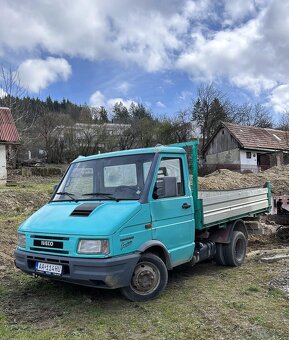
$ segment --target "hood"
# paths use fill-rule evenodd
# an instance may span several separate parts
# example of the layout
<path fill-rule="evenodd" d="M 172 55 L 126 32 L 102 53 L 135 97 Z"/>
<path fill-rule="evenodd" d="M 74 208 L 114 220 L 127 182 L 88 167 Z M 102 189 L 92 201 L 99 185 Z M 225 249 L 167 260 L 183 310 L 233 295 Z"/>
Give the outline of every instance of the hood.
<path fill-rule="evenodd" d="M 111 201 L 104 201 L 97 205 L 93 211 L 87 216 L 70 215 L 75 211 L 75 209 L 86 203 L 90 204 L 93 202 L 72 202 L 50 202 L 37 211 L 20 226 L 19 230 L 25 232 L 55 234 L 84 235 L 95 235 L 99 236 L 110 235 L 117 231 L 120 227 L 136 214 L 141 208 L 141 204 L 136 201 L 121 201 L 117 202 Z"/>

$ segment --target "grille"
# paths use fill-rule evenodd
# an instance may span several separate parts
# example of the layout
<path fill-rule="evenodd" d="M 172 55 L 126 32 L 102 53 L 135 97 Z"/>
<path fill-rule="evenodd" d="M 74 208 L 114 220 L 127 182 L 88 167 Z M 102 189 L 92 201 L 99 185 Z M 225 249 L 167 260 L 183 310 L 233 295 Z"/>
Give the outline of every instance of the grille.
<path fill-rule="evenodd" d="M 32 235 L 31 234 L 32 243 L 29 250 L 34 251 L 45 252 L 53 254 L 69 254 L 69 251 L 65 249 L 66 247 L 66 242 L 64 241 L 69 241 L 69 237 L 55 236 L 54 236 Z"/>

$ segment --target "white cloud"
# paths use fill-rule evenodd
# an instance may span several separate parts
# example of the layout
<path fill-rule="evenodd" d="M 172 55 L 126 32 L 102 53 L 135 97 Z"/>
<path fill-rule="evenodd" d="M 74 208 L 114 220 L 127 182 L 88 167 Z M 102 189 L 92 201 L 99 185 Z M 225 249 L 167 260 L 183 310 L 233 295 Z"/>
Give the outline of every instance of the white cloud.
<path fill-rule="evenodd" d="M 169 78 L 165 78 L 163 81 L 163 83 L 167 85 L 168 86 L 174 85 L 174 84 L 173 80 Z"/>
<path fill-rule="evenodd" d="M 51 84 L 57 81 L 62 80 L 67 80 L 71 73 L 71 67 L 67 61 L 62 58 L 57 58 L 49 57 L 46 59 L 29 59 L 20 64 L 18 71 L 19 78 L 21 82 L 21 85 L 31 92 L 36 93 L 46 88 Z"/>
<path fill-rule="evenodd" d="M 89 101 L 89 105 L 93 107 L 95 107 L 106 106 L 106 102 L 105 97 L 100 91 L 95 91 L 90 97 Z"/>
<path fill-rule="evenodd" d="M 0 99 L 1 99 L 7 96 L 7 92 L 4 91 L 4 89 L 0 88 Z"/>
<path fill-rule="evenodd" d="M 98 60 L 111 59 L 127 63 L 134 62 L 150 72 L 169 67 L 171 63 L 170 54 L 181 47 L 183 43 L 179 37 L 186 32 L 189 24 L 189 19 L 184 13 L 184 7 L 188 1 L 184 0 L 172 0 L 168 6 L 167 1 L 163 0 L 157 1 L 149 0 L 143 1 L 125 0 L 121 1 L 115 0 L 106 1 L 84 0 L 44 1 L 16 0 L 12 2 L 8 0 L 1 0 L 0 42 L 0 55 L 12 50 L 25 52 L 38 51 L 43 51 L 56 55 L 67 55 L 71 57 L 79 57 L 91 60 Z"/>
<path fill-rule="evenodd" d="M 157 103 L 156 101 L 156 106 L 160 108 L 164 108 L 167 106 L 165 104 L 160 101 L 158 101 Z"/>
<path fill-rule="evenodd" d="M 289 42 L 287 33 L 289 30 L 289 7 L 287 2 L 277 1 L 267 1 L 267 5 L 265 8 L 264 3 L 259 3 L 261 8 L 254 18 L 241 24 L 216 32 L 211 31 L 208 35 L 199 30 L 192 35 L 192 44 L 188 48 L 181 52 L 176 65 L 179 69 L 184 70 L 190 74 L 193 79 L 207 80 L 211 81 L 217 78 L 226 78 L 239 87 L 243 87 L 252 91 L 257 95 L 269 90 L 272 91 L 278 84 L 287 83 L 289 75 Z M 247 9 L 243 3 L 244 7 L 240 14 L 231 12 L 231 18 L 237 19 L 255 11 L 251 7 L 251 3 L 246 1 Z"/>
<path fill-rule="evenodd" d="M 284 84 L 279 86 L 274 89 L 269 97 L 269 102 L 276 112 L 288 112 L 289 110 L 289 84 Z"/>
<path fill-rule="evenodd" d="M 184 101 L 188 100 L 188 99 L 193 97 L 193 93 L 189 91 L 182 91 L 178 98 L 179 100 Z"/>
<path fill-rule="evenodd" d="M 127 100 L 122 98 L 112 98 L 107 101 L 107 105 L 110 109 L 111 108 L 117 103 L 121 103 L 120 102 L 125 106 L 128 108 L 129 108 L 132 103 L 137 104 L 136 102 L 130 99 Z"/>
<path fill-rule="evenodd" d="M 224 0 L 220 1 L 200 0 L 121 0 L 100 1 L 90 0 L 35 1 L 31 0 L 1 0 L 0 40 L 0 56 L 8 61 L 10 53 L 37 55 L 44 53 L 62 56 L 76 57 L 93 61 L 113 60 L 129 66 L 133 63 L 149 73 L 168 69 L 185 71 L 194 80 L 210 81 L 218 78 L 228 80 L 238 87 L 249 89 L 257 95 L 271 91 L 280 84 L 287 84 L 289 77 L 289 41 L 288 37 L 289 27 L 289 10 L 288 1 L 260 0 Z M 35 92 L 47 86 L 56 79 L 66 79 L 69 74 L 68 66 L 64 72 L 61 67 L 48 72 L 39 67 L 40 73 L 24 71 L 32 68 L 25 61 L 22 67 L 30 90 Z M 129 83 L 124 82 L 119 85 L 118 91 L 125 97 L 129 91 Z"/>
<path fill-rule="evenodd" d="M 227 20 L 226 24 L 231 24 L 237 21 L 237 22 L 240 21 L 250 15 L 252 15 L 256 14 L 255 0 L 228 0 L 230 1 L 225 1 L 224 4 L 225 17 Z"/>
<path fill-rule="evenodd" d="M 131 87 L 133 85 L 129 83 L 130 82 L 124 81 L 117 86 L 117 90 L 118 90 L 122 93 L 126 95 Z"/>
<path fill-rule="evenodd" d="M 109 109 L 110 109 L 117 103 L 121 103 L 128 108 L 129 108 L 132 103 L 137 104 L 136 102 L 130 99 L 124 99 L 120 97 L 118 98 L 114 98 L 106 99 L 105 95 L 100 91 L 97 90 L 90 96 L 89 101 L 89 105 L 93 107 L 98 107 L 103 106 Z"/>

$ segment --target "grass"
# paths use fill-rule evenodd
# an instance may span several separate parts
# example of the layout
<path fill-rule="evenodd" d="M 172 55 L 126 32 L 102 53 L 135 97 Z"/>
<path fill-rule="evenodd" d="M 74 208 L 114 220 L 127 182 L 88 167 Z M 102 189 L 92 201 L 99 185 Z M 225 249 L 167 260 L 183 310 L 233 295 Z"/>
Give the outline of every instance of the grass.
<path fill-rule="evenodd" d="M 0 339 L 77 339 L 81 338 L 92 339 L 221 339 L 289 339 L 289 304 L 285 295 L 275 288 L 269 289 L 269 282 L 283 270 L 285 262 L 278 262 L 271 264 L 249 261 L 239 268 L 219 267 L 209 261 L 193 267 L 184 266 L 169 273 L 168 287 L 159 299 L 145 303 L 133 303 L 124 299 L 118 290 L 99 290 L 30 277 L 13 268 L 13 261 L 1 257 L 2 252 L 11 257 L 15 243 L 15 235 L 18 223 L 26 217 L 25 208 L 20 206 L 20 212 L 14 211 L 8 217 L 4 212 L 0 213 L 0 232 L 3 240 L 0 244 L 0 267 L 6 267 L 1 271 L 0 282 Z M 26 184 L 32 195 L 37 195 L 44 192 L 48 195 L 55 181 L 51 179 L 51 183 Z M 5 190 L 21 195 L 22 186 Z"/>

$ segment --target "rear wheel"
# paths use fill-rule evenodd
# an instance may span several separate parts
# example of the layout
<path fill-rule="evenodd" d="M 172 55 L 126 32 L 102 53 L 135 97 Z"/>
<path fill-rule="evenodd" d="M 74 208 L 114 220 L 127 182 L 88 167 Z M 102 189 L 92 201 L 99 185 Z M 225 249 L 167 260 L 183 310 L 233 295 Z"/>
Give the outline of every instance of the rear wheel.
<path fill-rule="evenodd" d="M 122 294 L 128 299 L 132 301 L 144 302 L 158 297 L 165 288 L 167 284 L 168 276 L 167 268 L 164 263 L 159 257 L 154 254 L 150 253 L 144 253 L 141 257 L 134 270 L 131 280 L 130 285 L 126 287 L 121 288 Z"/>
<path fill-rule="evenodd" d="M 244 234 L 240 231 L 234 231 L 232 235 L 231 241 L 230 243 L 223 246 L 223 249 L 224 259 L 227 265 L 232 266 L 240 266 L 244 261 L 246 254 L 247 244 L 247 240 Z"/>

